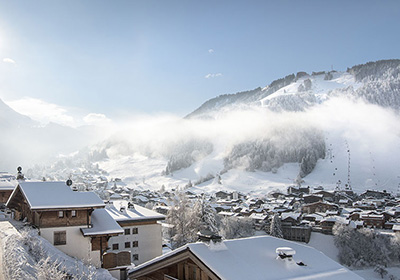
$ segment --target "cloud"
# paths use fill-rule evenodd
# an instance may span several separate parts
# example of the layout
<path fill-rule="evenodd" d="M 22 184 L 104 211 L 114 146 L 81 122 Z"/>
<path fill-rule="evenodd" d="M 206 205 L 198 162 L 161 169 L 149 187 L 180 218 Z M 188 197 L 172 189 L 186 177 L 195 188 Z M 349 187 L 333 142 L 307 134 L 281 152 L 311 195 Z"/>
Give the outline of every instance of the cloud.
<path fill-rule="evenodd" d="M 9 58 L 4 58 L 3 61 L 5 63 L 16 64 L 16 63 L 13 59 Z"/>
<path fill-rule="evenodd" d="M 214 53 L 214 49 L 209 49 L 208 52 L 211 53 L 209 54 Z"/>
<path fill-rule="evenodd" d="M 222 73 L 210 73 L 205 76 L 206 79 L 220 77 L 222 76 Z"/>
<path fill-rule="evenodd" d="M 45 101 L 39 99 L 27 97 L 18 100 L 10 101 L 6 102 L 10 107 L 19 113 L 28 116 L 33 119 L 43 124 L 47 124 L 51 122 L 56 123 L 63 125 L 70 126 L 76 126 L 76 122 L 74 118 L 68 114 L 68 110 L 56 104 L 49 103 Z"/>
<path fill-rule="evenodd" d="M 103 126 L 107 124 L 111 123 L 111 119 L 107 118 L 104 114 L 94 113 L 89 113 L 91 114 L 86 115 L 83 119 L 86 124 L 99 126 Z"/>

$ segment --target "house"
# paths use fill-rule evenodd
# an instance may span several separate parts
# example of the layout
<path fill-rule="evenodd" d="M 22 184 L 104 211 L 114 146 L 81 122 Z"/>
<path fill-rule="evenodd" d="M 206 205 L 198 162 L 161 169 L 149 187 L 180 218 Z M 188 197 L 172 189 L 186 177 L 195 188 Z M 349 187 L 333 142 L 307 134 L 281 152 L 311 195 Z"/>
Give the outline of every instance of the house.
<path fill-rule="evenodd" d="M 132 263 L 138 265 L 162 254 L 162 225 L 157 222 L 164 220 L 165 216 L 149 209 L 136 205 L 124 200 L 120 200 L 107 204 L 106 209 L 108 213 L 119 225 L 123 230 L 123 235 L 114 236 L 110 238 L 108 243 L 110 248 L 109 252 L 117 253 L 123 251 L 130 251 Z"/>
<path fill-rule="evenodd" d="M 322 220 L 321 220 L 320 224 L 321 230 L 322 232 L 328 234 L 332 234 L 332 229 L 336 222 L 336 218 L 334 217 L 329 217 Z"/>
<path fill-rule="evenodd" d="M 330 279 L 363 279 L 315 249 L 301 244 L 269 236 L 259 236 L 248 238 L 221 241 L 217 243 L 194 243 L 188 244 L 136 267 L 131 270 L 128 275 L 130 279 L 145 280 L 149 279 L 160 280 L 169 279 L 192 280 L 241 279 L 319 279 L 323 280 Z"/>
<path fill-rule="evenodd" d="M 384 228 L 385 218 L 383 214 L 364 214 L 364 213 L 360 215 L 360 220 L 363 221 L 365 226 L 376 228 Z"/>
<path fill-rule="evenodd" d="M 22 220 L 38 228 L 40 235 L 47 240 L 57 248 L 68 255 L 87 261 L 98 267 L 103 266 L 103 257 L 108 246 L 108 241 L 111 236 L 122 234 L 123 230 L 108 214 L 104 209 L 105 205 L 101 199 L 93 192 L 75 192 L 64 182 L 29 182 L 21 181 L 17 186 L 12 193 L 6 204 L 8 208 L 14 212 L 14 218 L 18 220 Z"/>
<path fill-rule="evenodd" d="M 310 194 L 312 195 L 307 195 L 303 196 L 304 203 L 308 204 L 311 203 L 318 202 L 323 200 L 323 195 L 322 195 Z"/>
<path fill-rule="evenodd" d="M 327 202 L 320 202 L 322 201 L 308 204 L 302 206 L 302 212 L 305 213 L 309 214 L 319 212 L 323 212 L 323 213 L 329 210 L 337 210 L 340 208 L 335 204 L 334 204 Z"/>

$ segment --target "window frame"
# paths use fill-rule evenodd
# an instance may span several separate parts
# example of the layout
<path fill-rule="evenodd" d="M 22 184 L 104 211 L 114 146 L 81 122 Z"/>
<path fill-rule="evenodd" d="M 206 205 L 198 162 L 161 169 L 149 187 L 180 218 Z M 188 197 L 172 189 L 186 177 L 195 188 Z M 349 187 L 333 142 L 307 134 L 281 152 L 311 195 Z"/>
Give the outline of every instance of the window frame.
<path fill-rule="evenodd" d="M 112 244 L 112 250 L 119 250 L 119 243 L 114 243 L 116 244 Z"/>
<path fill-rule="evenodd" d="M 131 248 L 131 242 L 125 242 L 125 248 Z"/>
<path fill-rule="evenodd" d="M 59 210 L 58 213 L 58 218 L 64 218 L 64 211 L 63 210 Z"/>
<path fill-rule="evenodd" d="M 138 234 L 138 228 L 136 227 L 134 228 L 132 228 L 132 234 Z"/>
<path fill-rule="evenodd" d="M 124 235 L 131 235 L 131 229 L 129 228 L 125 228 L 124 231 Z"/>

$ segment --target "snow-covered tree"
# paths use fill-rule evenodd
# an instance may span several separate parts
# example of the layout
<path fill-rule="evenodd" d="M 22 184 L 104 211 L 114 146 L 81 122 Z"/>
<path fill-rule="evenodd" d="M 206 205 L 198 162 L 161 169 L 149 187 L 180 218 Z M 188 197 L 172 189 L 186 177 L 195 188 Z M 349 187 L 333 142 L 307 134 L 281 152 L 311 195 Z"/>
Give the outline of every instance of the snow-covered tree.
<path fill-rule="evenodd" d="M 358 230 L 341 224 L 336 224 L 333 229 L 335 245 L 338 247 L 339 251 L 338 257 L 340 262 L 348 266 L 357 267 L 369 267 L 379 265 L 386 266 L 394 262 L 398 263 L 400 261 L 394 258 L 395 254 L 396 246 L 392 246 L 393 244 L 391 237 L 378 233 L 371 229 L 366 229 L 366 228 Z"/>
<path fill-rule="evenodd" d="M 248 218 L 228 217 L 224 217 L 221 221 L 220 229 L 219 233 L 220 231 L 221 236 L 227 239 L 239 238 L 253 236 L 254 234 L 254 225 L 252 220 Z"/>
<path fill-rule="evenodd" d="M 173 203 L 174 206 L 170 208 L 167 214 L 166 221 L 173 226 L 170 233 L 171 239 L 171 247 L 175 249 L 185 244 L 196 241 L 198 237 L 197 234 L 201 228 L 201 209 L 199 203 L 192 203 L 187 197 L 184 193 L 178 193 L 177 197 L 174 198 Z"/>
<path fill-rule="evenodd" d="M 283 233 L 282 229 L 281 220 L 278 214 L 276 213 L 273 217 L 270 226 L 270 235 L 275 237 L 282 238 L 283 238 Z"/>
<path fill-rule="evenodd" d="M 218 233 L 218 231 L 220 220 L 218 215 L 216 211 L 211 205 L 210 203 L 205 196 L 206 195 L 202 195 L 200 199 L 196 202 L 196 204 L 200 204 L 195 208 L 200 209 L 201 213 L 202 229 L 207 229 L 213 232 L 214 233 Z"/>

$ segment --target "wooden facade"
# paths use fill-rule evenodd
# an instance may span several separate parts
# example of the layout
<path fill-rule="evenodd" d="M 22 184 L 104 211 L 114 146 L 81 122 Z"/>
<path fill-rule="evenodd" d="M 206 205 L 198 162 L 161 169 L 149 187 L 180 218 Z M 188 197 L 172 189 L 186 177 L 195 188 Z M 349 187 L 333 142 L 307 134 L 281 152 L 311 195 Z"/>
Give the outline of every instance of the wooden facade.
<path fill-rule="evenodd" d="M 57 227 L 80 226 L 90 226 L 91 222 L 91 214 L 94 209 L 93 207 L 73 208 L 45 209 L 32 210 L 29 205 L 21 190 L 17 187 L 16 193 L 13 198 L 8 207 L 14 209 L 15 213 L 15 220 L 22 220 L 26 219 L 30 223 L 40 228 Z"/>
<path fill-rule="evenodd" d="M 135 271 L 129 274 L 129 279 L 146 280 L 161 280 L 168 279 L 191 280 L 216 280 L 221 278 L 205 265 L 196 255 L 191 252 L 189 248 L 186 248 L 185 250 L 169 257 L 161 260 L 143 268 Z"/>
<path fill-rule="evenodd" d="M 337 205 L 329 203 L 321 202 L 317 202 L 313 203 L 307 204 L 302 207 L 302 212 L 305 213 L 311 214 L 313 213 L 320 212 L 324 213 L 329 210 L 338 210 L 339 207 Z"/>
<path fill-rule="evenodd" d="M 8 200 L 11 195 L 11 192 L 12 194 L 13 190 L 0 190 L 0 204 L 5 204 Z"/>

